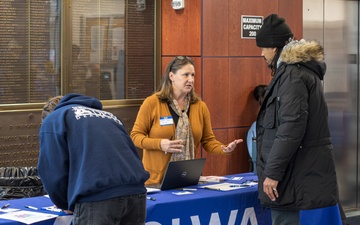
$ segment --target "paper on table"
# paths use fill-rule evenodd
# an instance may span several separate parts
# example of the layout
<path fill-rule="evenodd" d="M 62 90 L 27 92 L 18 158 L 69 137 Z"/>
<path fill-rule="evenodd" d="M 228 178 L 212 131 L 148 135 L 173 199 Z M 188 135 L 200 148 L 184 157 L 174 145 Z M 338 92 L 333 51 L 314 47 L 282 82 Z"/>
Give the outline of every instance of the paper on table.
<path fill-rule="evenodd" d="M 147 193 L 152 193 L 159 192 L 162 191 L 158 188 L 154 188 L 146 187 L 147 191 Z"/>
<path fill-rule="evenodd" d="M 231 177 L 230 180 L 234 180 L 239 181 L 243 179 L 243 177 Z"/>
<path fill-rule="evenodd" d="M 228 180 L 229 178 L 221 176 L 200 176 L 200 177 L 199 181 L 202 182 L 222 182 Z"/>
<path fill-rule="evenodd" d="M 176 192 L 172 192 L 172 194 L 177 195 L 184 195 L 195 194 L 193 192 L 187 191 L 180 191 Z"/>
<path fill-rule="evenodd" d="M 0 212 L 8 213 L 11 212 L 18 211 L 21 209 L 12 208 L 8 207 L 10 208 L 0 209 Z"/>
<path fill-rule="evenodd" d="M 222 184 L 217 184 L 201 186 L 201 188 L 209 189 L 214 190 L 225 191 L 229 191 L 243 188 L 250 187 L 252 186 L 248 184 L 244 184 L 228 183 L 220 183 Z"/>
<path fill-rule="evenodd" d="M 50 214 L 46 213 L 42 213 L 27 211 L 22 210 L 20 211 L 12 212 L 0 215 L 0 218 L 9 220 L 16 221 L 27 224 L 30 224 L 38 222 L 47 220 L 53 218 L 57 217 L 59 215 Z"/>

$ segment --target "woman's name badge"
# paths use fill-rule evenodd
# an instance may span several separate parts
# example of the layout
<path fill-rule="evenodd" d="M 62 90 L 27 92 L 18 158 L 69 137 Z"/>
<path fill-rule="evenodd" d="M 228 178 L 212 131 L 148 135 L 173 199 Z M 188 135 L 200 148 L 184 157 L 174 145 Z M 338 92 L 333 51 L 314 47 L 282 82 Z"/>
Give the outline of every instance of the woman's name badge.
<path fill-rule="evenodd" d="M 173 120 L 172 116 L 168 116 L 166 117 L 160 117 L 160 125 L 163 126 L 173 125 Z"/>

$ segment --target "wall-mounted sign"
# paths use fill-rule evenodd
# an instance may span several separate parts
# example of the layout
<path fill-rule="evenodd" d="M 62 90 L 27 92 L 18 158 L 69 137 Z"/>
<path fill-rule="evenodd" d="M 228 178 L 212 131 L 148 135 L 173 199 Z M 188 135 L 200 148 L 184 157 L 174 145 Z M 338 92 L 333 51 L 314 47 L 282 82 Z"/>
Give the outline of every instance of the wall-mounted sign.
<path fill-rule="evenodd" d="M 241 18 L 241 38 L 250 38 L 255 39 L 256 35 L 258 31 L 261 27 L 263 23 L 263 16 L 256 16 L 242 15 Z"/>

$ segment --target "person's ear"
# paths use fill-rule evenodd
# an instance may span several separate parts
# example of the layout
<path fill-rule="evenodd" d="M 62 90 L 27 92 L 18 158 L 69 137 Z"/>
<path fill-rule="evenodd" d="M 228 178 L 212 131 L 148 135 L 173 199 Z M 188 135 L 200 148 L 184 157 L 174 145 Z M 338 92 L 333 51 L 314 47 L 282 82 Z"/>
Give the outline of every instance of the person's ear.
<path fill-rule="evenodd" d="M 169 72 L 169 79 L 173 82 L 174 73 L 173 72 Z"/>

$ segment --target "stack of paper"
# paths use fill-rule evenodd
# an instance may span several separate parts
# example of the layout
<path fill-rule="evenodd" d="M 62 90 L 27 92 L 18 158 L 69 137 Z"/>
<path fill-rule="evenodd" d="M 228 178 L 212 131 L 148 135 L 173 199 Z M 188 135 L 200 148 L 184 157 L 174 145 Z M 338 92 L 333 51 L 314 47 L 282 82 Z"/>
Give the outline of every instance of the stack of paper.
<path fill-rule="evenodd" d="M 200 187 L 202 188 L 214 190 L 225 191 L 229 191 L 244 188 L 251 187 L 254 185 L 246 184 L 226 183 L 222 183 L 220 184 L 207 185 Z"/>
<path fill-rule="evenodd" d="M 199 182 L 223 182 L 228 180 L 229 178 L 222 176 L 200 176 Z"/>
<path fill-rule="evenodd" d="M 147 193 L 152 193 L 159 192 L 162 191 L 158 188 L 154 188 L 146 187 L 147 191 Z"/>

